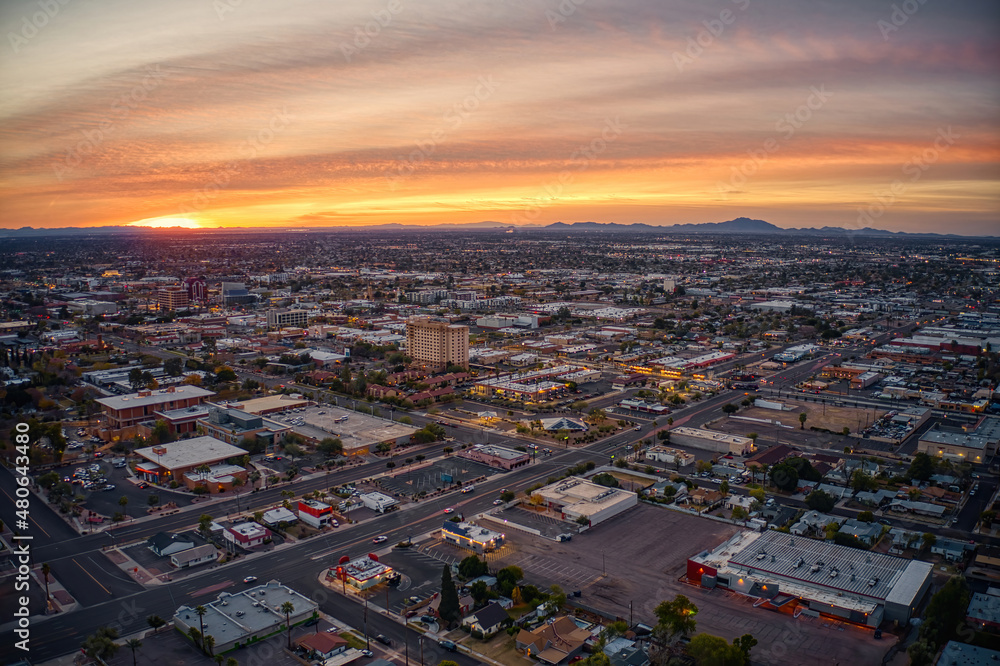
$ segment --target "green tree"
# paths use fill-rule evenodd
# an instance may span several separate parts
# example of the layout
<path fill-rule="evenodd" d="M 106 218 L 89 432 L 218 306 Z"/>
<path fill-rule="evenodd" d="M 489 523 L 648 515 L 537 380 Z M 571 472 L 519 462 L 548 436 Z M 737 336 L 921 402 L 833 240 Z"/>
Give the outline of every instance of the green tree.
<path fill-rule="evenodd" d="M 477 605 L 482 605 L 489 596 L 489 589 L 485 582 L 486 581 L 478 580 L 470 586 L 470 593 Z"/>
<path fill-rule="evenodd" d="M 125 646 L 131 650 L 132 654 L 133 662 L 133 666 L 136 666 L 136 651 L 141 648 L 143 644 L 141 640 L 137 638 L 131 638 L 126 641 Z"/>
<path fill-rule="evenodd" d="M 727 403 L 721 407 L 722 410 L 725 414 L 730 415 L 739 411 L 739 407 L 732 403 Z"/>
<path fill-rule="evenodd" d="M 82 645 L 85 654 L 93 659 L 99 658 L 106 661 L 113 657 L 118 651 L 120 647 L 115 641 L 118 637 L 118 631 L 112 627 L 102 626 L 97 629 L 94 634 L 87 637 Z"/>
<path fill-rule="evenodd" d="M 128 502 L 128 497 L 123 495 L 118 501 L 118 504 L 122 507 L 122 511 L 124 515 L 128 516 L 126 509 Z"/>
<path fill-rule="evenodd" d="M 772 483 L 778 488 L 787 492 L 793 491 L 797 486 L 799 478 L 798 473 L 792 465 L 783 462 L 776 465 L 771 469 L 770 476 Z"/>
<path fill-rule="evenodd" d="M 668 636 L 673 637 L 678 635 L 685 636 L 695 631 L 696 623 L 695 617 L 699 609 L 684 595 L 677 595 L 673 601 L 663 601 L 655 608 L 654 612 L 658 620 L 658 627 L 665 629 Z"/>
<path fill-rule="evenodd" d="M 809 508 L 819 512 L 826 513 L 832 510 L 836 504 L 836 500 L 833 496 L 826 492 L 821 490 L 813 490 L 805 499 L 805 503 Z"/>
<path fill-rule="evenodd" d="M 199 529 L 203 534 L 207 536 L 209 532 L 211 524 L 213 521 L 213 517 L 208 514 L 202 514 L 199 518 Z"/>
<path fill-rule="evenodd" d="M 172 357 L 165 360 L 163 364 L 164 371 L 171 377 L 179 377 L 183 372 L 183 365 L 181 359 L 176 357 Z"/>
<path fill-rule="evenodd" d="M 907 475 L 910 479 L 916 479 L 922 481 L 927 481 L 935 472 L 936 465 L 934 460 L 927 453 L 919 452 L 914 455 L 908 470 Z"/>
<path fill-rule="evenodd" d="M 924 550 L 926 550 L 932 547 L 936 544 L 937 538 L 934 533 L 927 532 L 922 535 L 922 546 Z"/>
<path fill-rule="evenodd" d="M 199 628 L 199 634 L 201 637 L 201 645 L 203 652 L 205 649 L 204 633 L 203 624 L 204 624 L 203 617 L 207 613 L 207 609 L 201 605 L 197 605 L 194 612 L 198 615 L 200 627 Z"/>
<path fill-rule="evenodd" d="M 694 636 L 687 647 L 687 651 L 696 661 L 699 666 L 744 666 L 747 662 L 743 651 L 740 647 L 727 643 L 725 639 L 709 634 L 701 633 Z"/>
<path fill-rule="evenodd" d="M 334 457 L 342 455 L 344 450 L 342 441 L 338 438 L 328 438 L 323 439 L 317 446 L 318 451 L 328 457 Z"/>
<path fill-rule="evenodd" d="M 203 637 L 203 642 L 205 646 L 205 650 L 209 656 L 213 656 L 214 654 L 215 639 L 213 635 L 208 635 Z"/>
<path fill-rule="evenodd" d="M 488 564 L 476 555 L 471 555 L 461 560 L 458 566 L 458 574 L 465 579 L 472 579 L 488 574 Z"/>
<path fill-rule="evenodd" d="M 290 615 L 295 609 L 291 601 L 284 601 L 280 607 L 280 612 L 284 613 L 286 622 L 288 641 L 288 649 L 291 650 L 291 632 Z"/>
<path fill-rule="evenodd" d="M 512 565 L 502 568 L 496 573 L 497 583 L 500 592 L 505 596 L 510 596 L 513 589 L 524 576 L 523 571 L 517 566 Z"/>
<path fill-rule="evenodd" d="M 800 429 L 804 429 L 804 425 L 807 420 L 808 417 L 807 413 L 804 412 L 799 414 L 798 419 L 800 422 Z"/>
<path fill-rule="evenodd" d="M 157 633 L 159 629 L 167 624 L 164 619 L 157 615 L 152 615 L 147 617 L 147 623 L 154 631 L 154 633 Z"/>
<path fill-rule="evenodd" d="M 752 648 L 758 644 L 757 639 L 750 634 L 745 634 L 737 638 L 733 639 L 733 645 L 737 647 L 743 654 L 745 664 L 751 664 L 750 653 Z"/>
<path fill-rule="evenodd" d="M 963 576 L 959 575 L 951 578 L 944 585 L 931 599 L 925 612 L 925 617 L 920 629 L 919 638 L 930 646 L 932 654 L 937 652 L 944 644 L 956 637 L 963 624 L 955 618 L 964 618 L 970 599 L 970 590 Z"/>
<path fill-rule="evenodd" d="M 723 480 L 719 485 L 719 491 L 724 498 L 728 496 L 730 492 L 730 486 L 728 480 Z"/>
<path fill-rule="evenodd" d="M 448 625 L 458 620 L 460 615 L 460 606 L 457 591 L 451 575 L 450 565 L 444 565 L 442 575 L 441 599 L 438 612 L 440 617 Z"/>
<path fill-rule="evenodd" d="M 869 523 L 874 522 L 874 516 L 873 512 L 869 511 L 863 511 L 858 514 L 857 519 L 862 522 Z"/>

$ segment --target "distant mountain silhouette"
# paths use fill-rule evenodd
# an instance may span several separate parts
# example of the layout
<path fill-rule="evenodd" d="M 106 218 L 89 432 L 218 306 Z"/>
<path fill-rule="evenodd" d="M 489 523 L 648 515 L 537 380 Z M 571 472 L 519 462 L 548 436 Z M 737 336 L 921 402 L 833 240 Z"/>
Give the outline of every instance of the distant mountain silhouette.
<path fill-rule="evenodd" d="M 581 233 L 686 234 L 794 235 L 941 238 L 994 238 L 994 236 L 964 236 L 957 234 L 895 232 L 867 227 L 858 229 L 825 226 L 820 228 L 782 228 L 763 220 L 740 217 L 732 220 L 715 223 L 690 223 L 658 226 L 644 223 L 631 224 L 588 222 L 566 223 L 558 222 L 547 225 L 514 225 L 493 221 L 486 221 L 419 226 L 396 223 L 356 226 L 326 226 L 290 225 L 271 227 L 231 227 L 220 229 L 170 229 L 122 226 L 42 228 L 22 227 L 18 229 L 0 229 L 0 237 L 15 237 L 57 235 L 158 234 L 175 231 L 179 233 L 196 234 L 211 232 L 269 232 L 283 229 L 300 233 L 340 231 L 349 232 L 382 231 L 406 232 L 449 231 L 498 231 L 513 230 L 519 233 L 552 232 Z"/>

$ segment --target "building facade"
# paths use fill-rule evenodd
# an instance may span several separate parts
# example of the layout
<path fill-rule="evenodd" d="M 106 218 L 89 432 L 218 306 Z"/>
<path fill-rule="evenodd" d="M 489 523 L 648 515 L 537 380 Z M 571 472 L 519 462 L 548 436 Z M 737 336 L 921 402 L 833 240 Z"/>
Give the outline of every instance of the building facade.
<path fill-rule="evenodd" d="M 427 317 L 411 317 L 406 324 L 407 353 L 415 361 L 436 369 L 443 369 L 450 365 L 469 368 L 469 330 L 467 326 L 456 325 L 446 322 L 433 320 Z"/>
<path fill-rule="evenodd" d="M 187 290 L 181 286 L 168 286 L 160 289 L 157 293 L 157 303 L 161 311 L 173 311 L 186 308 L 189 302 Z"/>
<path fill-rule="evenodd" d="M 279 329 L 289 327 L 307 327 L 309 311 L 302 309 L 279 309 L 267 311 L 267 325 L 268 329 Z"/>

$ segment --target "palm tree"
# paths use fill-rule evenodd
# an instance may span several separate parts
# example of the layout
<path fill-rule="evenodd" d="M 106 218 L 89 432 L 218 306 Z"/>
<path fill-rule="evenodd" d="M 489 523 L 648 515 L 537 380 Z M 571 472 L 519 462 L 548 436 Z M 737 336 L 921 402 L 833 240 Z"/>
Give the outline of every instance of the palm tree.
<path fill-rule="evenodd" d="M 141 640 L 137 638 L 131 638 L 125 642 L 125 646 L 131 649 L 133 658 L 133 666 L 136 666 L 136 650 L 142 647 L 143 644 Z"/>
<path fill-rule="evenodd" d="M 118 502 L 122 509 L 123 514 L 127 516 L 127 512 L 126 507 L 128 503 L 128 497 L 123 495 Z"/>
<path fill-rule="evenodd" d="M 236 496 L 238 504 L 238 511 L 242 510 L 241 509 L 240 504 L 240 491 L 245 484 L 242 478 L 238 477 L 234 477 L 232 484 L 233 491 Z"/>
<path fill-rule="evenodd" d="M 288 631 L 288 649 L 291 650 L 291 635 L 290 614 L 295 610 L 294 606 L 291 602 L 287 601 L 280 606 L 280 612 L 284 613 L 286 617 L 286 623 Z"/>
<path fill-rule="evenodd" d="M 205 649 L 209 655 L 212 655 L 215 643 L 214 636 L 208 635 L 203 638 Z"/>
<path fill-rule="evenodd" d="M 804 425 L 807 419 L 807 413 L 803 413 L 805 412 L 799 414 L 798 418 L 800 422 L 800 429 L 804 429 Z"/>
<path fill-rule="evenodd" d="M 48 579 L 51 568 L 48 563 L 43 563 L 41 567 L 41 571 L 43 574 L 44 583 L 45 587 L 46 601 L 46 608 L 48 608 L 48 603 L 50 599 L 49 590 L 49 583 Z"/>
<path fill-rule="evenodd" d="M 199 604 L 195 609 L 196 614 L 199 616 L 199 621 L 200 627 L 199 632 L 202 637 L 202 649 L 205 650 L 205 644 L 203 626 L 203 617 L 207 611 L 205 607 Z"/>

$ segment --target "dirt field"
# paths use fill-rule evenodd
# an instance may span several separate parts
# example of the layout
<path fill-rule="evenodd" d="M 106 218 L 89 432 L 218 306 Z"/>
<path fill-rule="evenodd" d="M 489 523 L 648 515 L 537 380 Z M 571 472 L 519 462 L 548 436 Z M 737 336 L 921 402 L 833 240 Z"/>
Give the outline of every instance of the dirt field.
<path fill-rule="evenodd" d="M 793 402 L 781 400 L 786 405 L 794 408 L 790 411 L 779 411 L 753 407 L 739 413 L 739 415 L 753 418 L 777 420 L 784 425 L 800 429 L 799 414 L 804 412 L 808 415 L 805 425 L 806 431 L 811 427 L 823 428 L 839 434 L 845 426 L 850 428 L 851 432 L 857 432 L 859 423 L 862 428 L 870 424 L 876 419 L 886 413 L 886 410 L 879 409 L 874 412 L 871 408 L 838 407 L 827 404 L 807 402 Z M 743 421 L 749 427 L 754 423 Z"/>
<path fill-rule="evenodd" d="M 782 665 L 848 663 L 864 664 L 879 663 L 884 652 L 893 644 L 891 636 L 876 642 L 868 632 L 826 620 L 797 618 L 754 608 L 743 599 L 721 590 L 704 590 L 678 581 L 685 571 L 687 557 L 717 545 L 736 531 L 734 526 L 642 504 L 626 513 L 564 543 L 546 541 L 512 530 L 507 533 L 508 544 L 491 564 L 495 567 L 513 564 L 522 568 L 529 582 L 541 585 L 560 584 L 567 592 L 582 590 L 581 603 L 628 619 L 631 609 L 633 621 L 656 622 L 653 610 L 660 601 L 673 599 L 676 594 L 685 594 L 698 606 L 697 629 L 730 639 L 751 632 L 760 641 L 753 653 L 754 663 Z"/>

